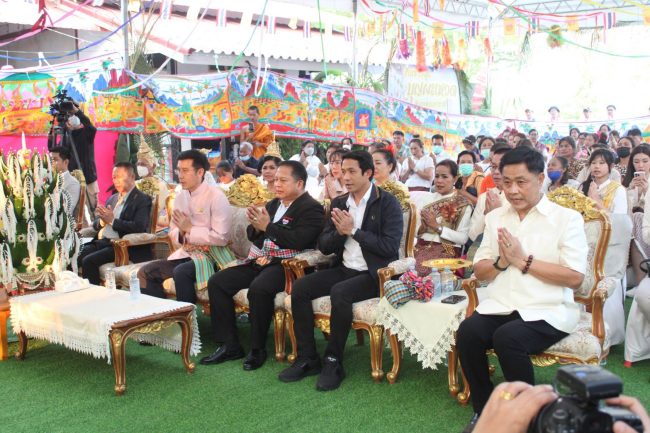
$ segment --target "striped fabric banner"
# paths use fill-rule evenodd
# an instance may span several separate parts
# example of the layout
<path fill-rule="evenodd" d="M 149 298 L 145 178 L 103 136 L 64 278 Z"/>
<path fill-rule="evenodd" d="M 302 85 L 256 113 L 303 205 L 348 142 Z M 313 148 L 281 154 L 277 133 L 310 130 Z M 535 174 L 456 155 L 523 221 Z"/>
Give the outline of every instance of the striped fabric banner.
<path fill-rule="evenodd" d="M 351 42 L 352 40 L 352 35 L 353 31 L 352 27 L 348 26 L 345 26 L 344 29 L 344 38 L 346 42 Z"/>
<path fill-rule="evenodd" d="M 170 19 L 172 13 L 173 5 L 173 1 L 171 0 L 163 0 L 161 4 L 160 10 L 160 14 L 161 18 L 165 20 Z"/>
<path fill-rule="evenodd" d="M 227 23 L 227 10 L 225 9 L 217 9 L 216 12 L 216 23 L 217 27 L 226 27 Z"/>
<path fill-rule="evenodd" d="M 305 21 L 303 27 L 303 37 L 308 39 L 309 38 L 311 37 L 311 22 L 309 21 Z"/>
<path fill-rule="evenodd" d="M 475 20 L 473 20 L 466 23 L 466 27 L 467 35 L 468 38 L 476 37 L 479 35 L 480 29 L 480 22 Z"/>
<path fill-rule="evenodd" d="M 607 29 L 611 29 L 616 26 L 616 13 L 614 12 L 608 12 L 604 13 L 604 27 Z"/>
<path fill-rule="evenodd" d="M 530 33 L 537 33 L 541 31 L 541 27 L 540 18 L 536 17 L 532 17 L 529 22 L 529 29 Z"/>

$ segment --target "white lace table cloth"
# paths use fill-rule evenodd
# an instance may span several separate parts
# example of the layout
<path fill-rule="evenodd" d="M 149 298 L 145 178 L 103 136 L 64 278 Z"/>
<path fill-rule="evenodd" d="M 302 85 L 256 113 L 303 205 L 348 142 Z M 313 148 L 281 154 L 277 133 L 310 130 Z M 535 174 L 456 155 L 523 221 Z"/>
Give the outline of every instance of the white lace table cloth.
<path fill-rule="evenodd" d="M 442 298 L 434 299 L 429 302 L 423 302 L 412 300 L 403 305 L 398 310 L 392 307 L 386 298 L 382 298 L 378 305 L 376 323 L 382 325 L 400 340 L 418 360 L 424 368 L 436 369 L 446 356 L 454 341 L 454 333 L 464 318 L 468 300 L 466 299 L 456 304 L 444 304 L 440 302 Z M 450 295 L 466 295 L 464 291 L 451 292 Z"/>
<path fill-rule="evenodd" d="M 101 286 L 91 286 L 87 289 L 68 293 L 50 291 L 11 298 L 11 323 L 15 333 L 23 332 L 29 337 L 41 339 L 62 345 L 69 349 L 99 358 L 107 358 L 110 365 L 111 357 L 109 335 L 112 325 L 118 322 L 146 317 L 155 314 L 171 312 L 192 304 L 142 295 L 136 300 L 131 300 L 129 292 L 117 290 L 111 291 Z M 132 333 L 132 338 L 153 344 L 175 352 L 181 352 L 182 332 L 180 326 L 174 324 L 154 334 Z M 191 350 L 191 355 L 198 355 L 201 345 L 196 316 L 194 311 Z"/>

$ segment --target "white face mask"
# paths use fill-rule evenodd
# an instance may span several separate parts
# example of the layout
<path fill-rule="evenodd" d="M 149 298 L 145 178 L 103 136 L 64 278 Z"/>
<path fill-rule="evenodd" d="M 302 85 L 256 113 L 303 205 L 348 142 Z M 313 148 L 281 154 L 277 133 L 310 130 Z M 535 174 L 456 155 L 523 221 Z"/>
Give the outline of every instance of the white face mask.
<path fill-rule="evenodd" d="M 342 147 L 343 149 L 348 151 L 351 150 L 351 146 L 346 144 L 347 145 L 343 145 Z"/>
<path fill-rule="evenodd" d="M 138 176 L 142 178 L 142 177 L 146 177 L 149 175 L 149 171 L 147 167 L 141 166 L 139 165 L 136 167 Z"/>
<path fill-rule="evenodd" d="M 74 116 L 70 116 L 68 120 L 69 124 L 72 128 L 76 128 L 77 127 L 81 124 L 80 119 L 76 116 L 72 115 Z"/>
<path fill-rule="evenodd" d="M 314 148 L 312 147 L 306 147 L 304 150 L 305 154 L 308 156 L 312 156 L 314 153 Z"/>

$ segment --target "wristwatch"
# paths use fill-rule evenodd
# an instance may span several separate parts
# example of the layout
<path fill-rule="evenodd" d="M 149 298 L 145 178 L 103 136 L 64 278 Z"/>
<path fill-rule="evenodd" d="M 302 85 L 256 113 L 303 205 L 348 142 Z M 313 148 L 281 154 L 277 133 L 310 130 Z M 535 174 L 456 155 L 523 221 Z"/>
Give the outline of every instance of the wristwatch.
<path fill-rule="evenodd" d="M 510 266 L 508 265 L 504 268 L 503 268 L 498 265 L 499 259 L 500 261 L 500 256 L 497 256 L 497 257 L 493 264 L 493 267 L 499 271 L 503 272 L 504 271 Z"/>

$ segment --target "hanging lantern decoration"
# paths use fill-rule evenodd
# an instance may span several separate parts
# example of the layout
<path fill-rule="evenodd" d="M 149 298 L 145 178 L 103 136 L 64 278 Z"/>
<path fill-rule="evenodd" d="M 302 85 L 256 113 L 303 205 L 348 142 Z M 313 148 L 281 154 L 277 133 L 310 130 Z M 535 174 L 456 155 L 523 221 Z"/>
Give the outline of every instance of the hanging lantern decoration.
<path fill-rule="evenodd" d="M 559 25 L 552 25 L 549 30 L 549 34 L 547 38 L 547 44 L 552 48 L 557 48 L 562 46 L 563 42 L 562 30 Z"/>
<path fill-rule="evenodd" d="M 452 63 L 451 55 L 450 50 L 449 42 L 445 37 L 442 42 L 442 65 L 446 67 L 450 66 Z"/>
<path fill-rule="evenodd" d="M 419 72 L 423 72 L 427 71 L 426 61 L 425 56 L 425 43 L 423 35 L 421 31 L 418 31 L 416 35 L 416 67 Z"/>
<path fill-rule="evenodd" d="M 441 53 L 440 41 L 436 39 L 433 43 L 432 54 L 433 52 L 433 66 L 436 70 L 440 67 L 442 62 Z"/>

